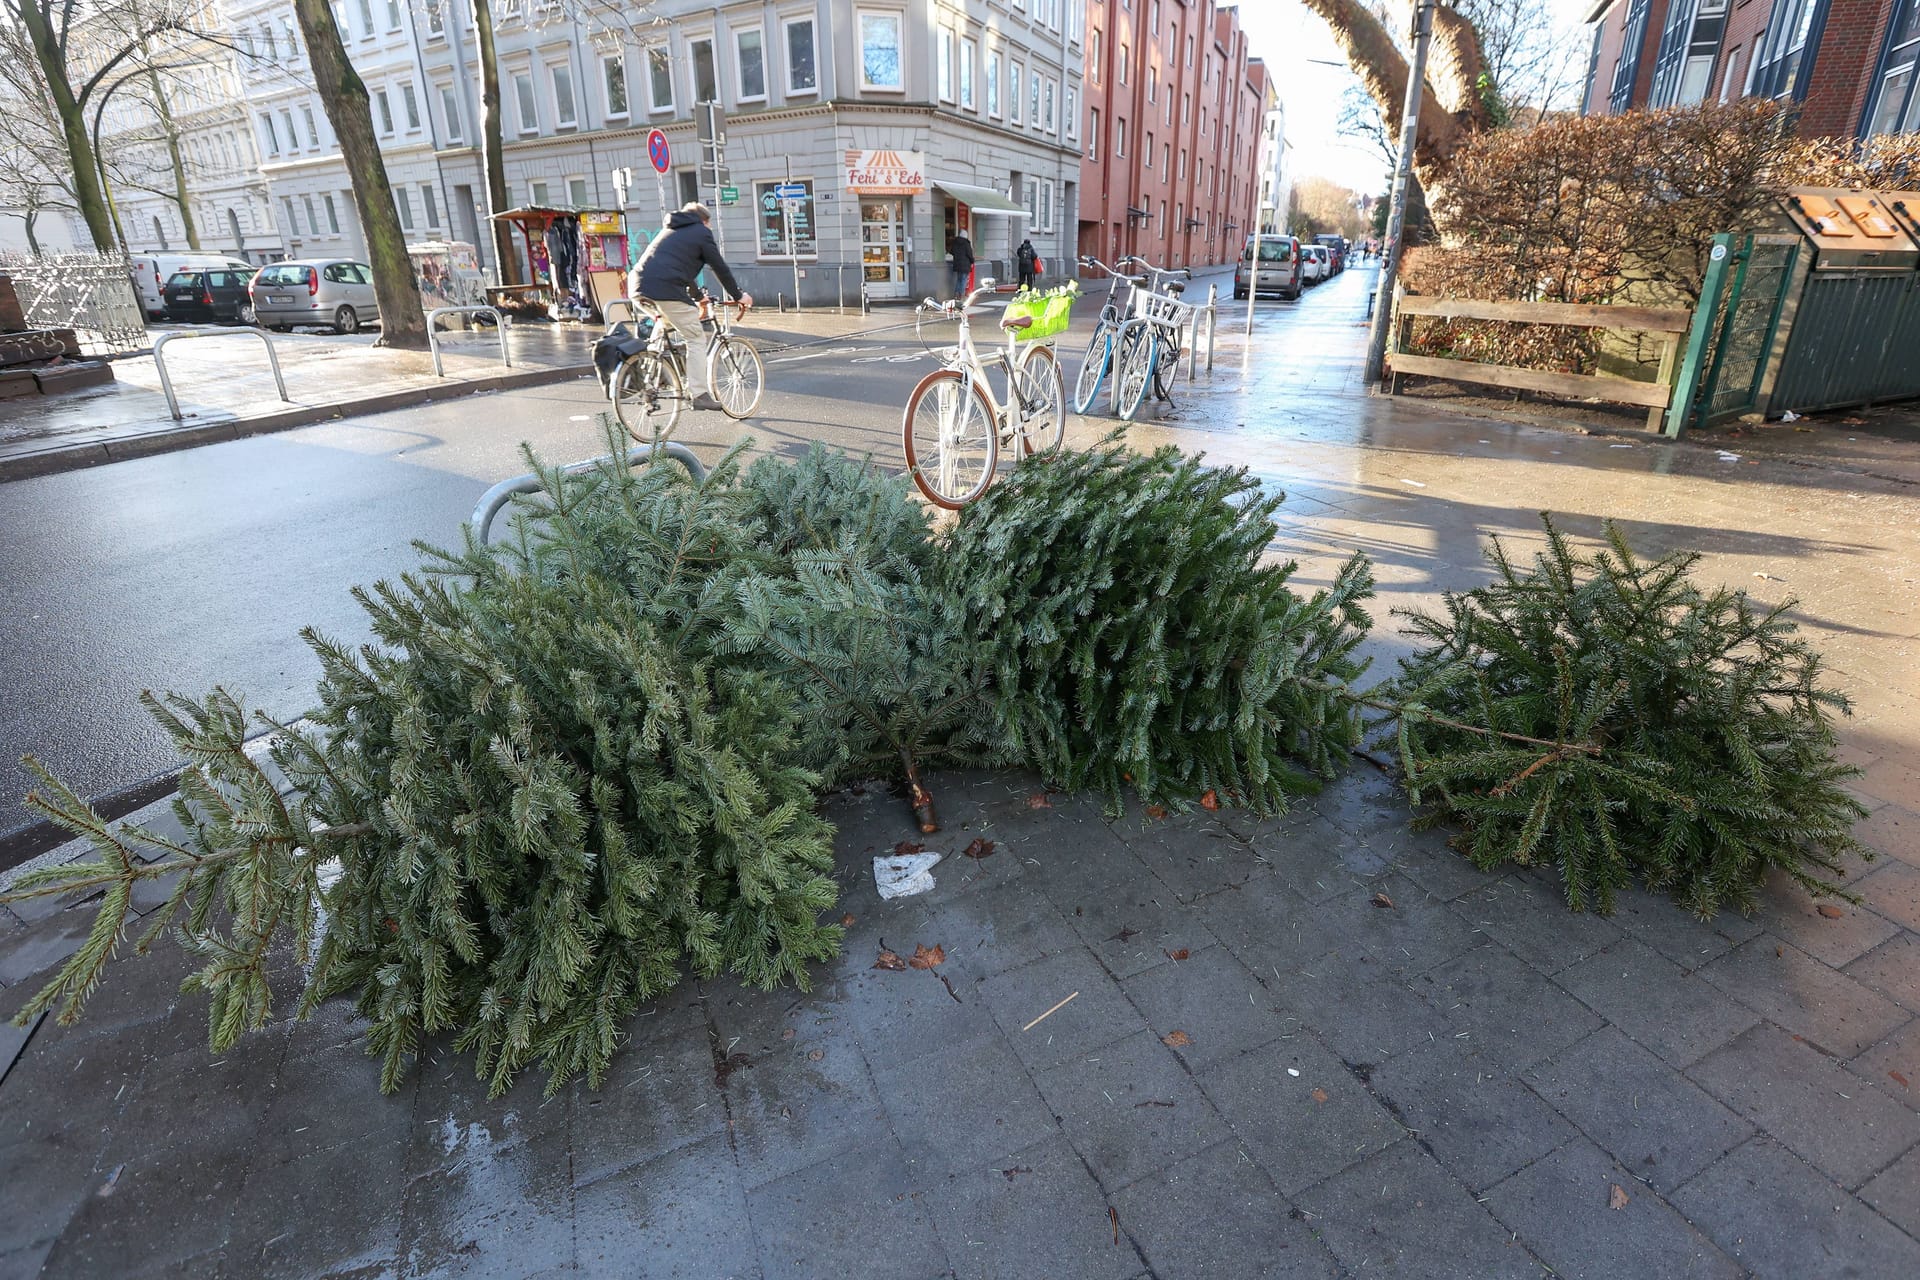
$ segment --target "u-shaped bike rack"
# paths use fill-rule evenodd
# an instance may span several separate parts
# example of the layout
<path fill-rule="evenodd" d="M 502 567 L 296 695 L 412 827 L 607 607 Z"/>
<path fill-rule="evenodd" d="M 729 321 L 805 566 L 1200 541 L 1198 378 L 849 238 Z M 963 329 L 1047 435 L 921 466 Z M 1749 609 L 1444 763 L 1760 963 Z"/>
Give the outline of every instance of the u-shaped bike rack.
<path fill-rule="evenodd" d="M 449 306 L 431 309 L 426 316 L 426 323 L 435 376 L 445 377 L 440 346 L 440 331 L 437 327 L 438 318 L 447 314 L 492 315 L 499 341 L 502 362 L 508 369 L 512 367 L 507 346 L 505 320 L 497 308 L 490 306 Z"/>
<path fill-rule="evenodd" d="M 291 404 L 272 339 L 258 329 L 243 328 L 220 331 L 183 331 L 164 334 L 154 344 L 153 353 L 156 366 L 172 418 L 177 422 L 183 418 L 173 386 L 164 362 L 163 351 L 167 344 L 177 340 L 232 336 L 250 336 L 258 338 L 265 343 L 280 400 Z"/>

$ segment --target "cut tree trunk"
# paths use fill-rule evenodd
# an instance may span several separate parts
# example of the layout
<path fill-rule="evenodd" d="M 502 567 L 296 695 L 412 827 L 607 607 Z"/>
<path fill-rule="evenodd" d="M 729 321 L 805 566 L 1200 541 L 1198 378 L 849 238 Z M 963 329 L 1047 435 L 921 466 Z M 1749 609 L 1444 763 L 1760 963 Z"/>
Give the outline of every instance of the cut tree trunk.
<path fill-rule="evenodd" d="M 380 314 L 382 346 L 424 350 L 428 346 L 423 308 L 371 116 L 367 89 L 347 58 L 329 0 L 296 0 L 295 7 L 307 46 L 316 87 L 352 179 L 354 198 L 365 236 Z"/>
<path fill-rule="evenodd" d="M 504 169 L 504 145 L 501 121 L 498 63 L 489 0 L 471 0 L 481 73 L 481 114 L 482 158 L 487 190 L 487 217 L 499 275 L 501 285 L 521 283 L 521 277 L 510 224 L 494 219 L 510 207 Z"/>

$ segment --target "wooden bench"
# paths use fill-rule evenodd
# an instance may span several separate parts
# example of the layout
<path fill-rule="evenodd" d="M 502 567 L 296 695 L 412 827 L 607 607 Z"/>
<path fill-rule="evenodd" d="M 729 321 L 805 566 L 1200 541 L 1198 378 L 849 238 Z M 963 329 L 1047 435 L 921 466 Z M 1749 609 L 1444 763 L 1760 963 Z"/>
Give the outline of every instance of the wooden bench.
<path fill-rule="evenodd" d="M 1631 306 L 1529 302 L 1504 302 L 1430 297 L 1395 293 L 1395 318 L 1387 358 L 1391 373 L 1389 394 L 1401 394 L 1405 375 L 1413 374 L 1536 392 L 1572 399 L 1596 399 L 1648 408 L 1648 428 L 1658 430 L 1670 404 L 1674 371 L 1683 337 L 1693 321 L 1692 311 Z M 1646 382 L 1605 375 L 1586 375 L 1530 370 L 1495 364 L 1406 353 L 1413 319 L 1418 316 L 1512 322 L 1657 333 L 1662 335 L 1662 352 L 1656 381 Z"/>

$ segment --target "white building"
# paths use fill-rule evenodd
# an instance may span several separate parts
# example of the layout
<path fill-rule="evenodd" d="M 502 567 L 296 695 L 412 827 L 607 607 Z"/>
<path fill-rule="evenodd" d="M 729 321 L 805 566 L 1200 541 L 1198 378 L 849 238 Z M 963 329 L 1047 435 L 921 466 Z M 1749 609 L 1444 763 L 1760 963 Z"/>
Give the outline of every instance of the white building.
<path fill-rule="evenodd" d="M 1269 81 L 1262 131 L 1260 158 L 1260 182 L 1257 213 L 1260 231 L 1270 233 L 1286 233 L 1293 185 L 1290 151 L 1291 147 L 1286 135 L 1286 112 L 1284 102 Z"/>

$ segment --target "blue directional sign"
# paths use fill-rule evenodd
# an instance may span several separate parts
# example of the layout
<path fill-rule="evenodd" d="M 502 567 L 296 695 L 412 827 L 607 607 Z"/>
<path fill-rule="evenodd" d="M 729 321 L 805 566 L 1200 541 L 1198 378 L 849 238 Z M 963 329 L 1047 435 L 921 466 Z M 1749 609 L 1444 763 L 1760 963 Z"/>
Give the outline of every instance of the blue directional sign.
<path fill-rule="evenodd" d="M 797 183 L 784 183 L 774 186 L 772 193 L 776 198 L 786 200 L 795 200 L 804 199 L 807 194 L 805 186 Z"/>

